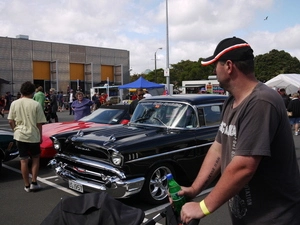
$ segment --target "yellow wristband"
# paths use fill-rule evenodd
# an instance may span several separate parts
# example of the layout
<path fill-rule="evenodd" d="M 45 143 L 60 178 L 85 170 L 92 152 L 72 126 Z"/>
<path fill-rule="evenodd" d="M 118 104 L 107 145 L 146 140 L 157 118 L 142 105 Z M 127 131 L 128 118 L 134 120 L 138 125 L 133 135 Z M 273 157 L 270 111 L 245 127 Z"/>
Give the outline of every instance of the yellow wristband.
<path fill-rule="evenodd" d="M 200 207 L 202 211 L 204 214 L 205 216 L 206 214 L 206 216 L 210 214 L 210 213 L 203 199 L 200 203 Z"/>

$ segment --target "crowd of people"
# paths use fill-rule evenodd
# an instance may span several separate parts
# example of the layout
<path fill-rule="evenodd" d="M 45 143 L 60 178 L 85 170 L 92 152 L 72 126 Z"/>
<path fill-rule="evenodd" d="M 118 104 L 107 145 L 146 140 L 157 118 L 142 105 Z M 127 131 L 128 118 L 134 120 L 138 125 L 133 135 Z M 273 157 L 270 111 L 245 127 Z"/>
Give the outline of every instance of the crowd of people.
<path fill-rule="evenodd" d="M 46 117 L 47 123 L 58 122 L 59 120 L 57 112 L 69 111 L 69 115 L 74 115 L 74 120 L 78 120 L 83 117 L 90 114 L 93 111 L 97 109 L 104 104 L 106 105 L 111 103 L 107 99 L 107 93 L 101 93 L 100 95 L 96 92 L 90 101 L 88 95 L 84 95 L 81 88 L 77 88 L 75 92 L 68 86 L 67 95 L 62 91 L 57 91 L 51 87 L 49 91 L 45 91 L 41 85 L 34 90 L 33 100 L 39 102 L 43 109 Z M 11 103 L 14 101 L 12 96 L 9 91 L 4 95 L 0 96 L 0 115 L 4 119 L 5 114 L 9 112 Z M 18 92 L 17 96 L 14 96 L 16 100 L 22 97 L 21 92 Z"/>
<path fill-rule="evenodd" d="M 300 100 L 299 98 L 300 94 L 300 90 L 291 94 L 287 94 L 285 89 L 284 88 L 280 88 L 278 91 L 282 98 L 285 106 L 287 110 L 287 114 L 289 118 L 290 124 L 292 128 L 294 131 L 294 135 L 298 136 L 299 135 L 300 115 Z"/>
<path fill-rule="evenodd" d="M 97 98 L 93 96 L 93 100 L 90 100 L 88 96 L 83 93 L 79 87 L 74 94 L 73 89 L 68 89 L 67 94 L 65 97 L 62 91 L 56 92 L 54 88 L 51 88 L 48 94 L 45 94 L 45 113 L 48 123 L 51 123 L 53 119 L 55 123 L 58 122 L 58 117 L 57 112 L 61 112 L 65 110 L 69 110 L 69 115 L 74 115 L 74 120 L 78 120 L 85 116 L 89 115 L 93 111 L 100 107 L 101 104 L 106 104 L 106 99 L 101 101 L 101 97 Z M 95 94 L 98 95 L 98 93 Z M 41 88 L 43 87 L 38 87 Z"/>

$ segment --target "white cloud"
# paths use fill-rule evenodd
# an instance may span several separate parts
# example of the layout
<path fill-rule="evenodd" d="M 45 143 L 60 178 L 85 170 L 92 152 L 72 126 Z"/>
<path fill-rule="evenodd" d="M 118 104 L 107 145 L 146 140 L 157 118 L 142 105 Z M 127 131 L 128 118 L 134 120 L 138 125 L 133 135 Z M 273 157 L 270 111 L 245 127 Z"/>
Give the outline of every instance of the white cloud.
<path fill-rule="evenodd" d="M 166 0 L 61 0 L 43 1 L 1 0 L 0 5 L 0 24 L 1 28 L 0 35 L 14 37 L 19 34 L 29 35 L 30 39 L 37 40 L 122 49 L 130 50 L 130 61 L 133 72 L 139 73 L 145 70 L 154 68 L 154 53 L 160 47 L 164 48 L 157 52 L 157 68 L 166 68 Z M 184 60 L 197 60 L 201 57 L 206 57 L 212 54 L 218 42 L 224 38 L 231 36 L 238 36 L 249 42 L 254 49 L 255 54 L 263 54 L 273 49 L 284 50 L 300 59 L 300 47 L 298 43 L 300 36 L 300 23 L 296 23 L 299 19 L 299 14 L 290 15 L 291 7 L 296 8 L 300 3 L 286 4 L 281 0 L 266 0 L 262 1 L 252 0 L 168 0 L 169 10 L 169 55 L 171 64 Z M 262 20 L 268 15 L 270 18 L 266 21 Z M 293 17 L 292 21 L 289 16 Z"/>

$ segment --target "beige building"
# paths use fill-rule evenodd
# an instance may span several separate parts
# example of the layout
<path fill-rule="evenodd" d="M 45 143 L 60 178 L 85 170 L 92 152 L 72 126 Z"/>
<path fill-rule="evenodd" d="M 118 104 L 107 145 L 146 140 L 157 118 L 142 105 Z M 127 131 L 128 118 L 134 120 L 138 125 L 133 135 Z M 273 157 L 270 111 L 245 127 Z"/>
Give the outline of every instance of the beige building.
<path fill-rule="evenodd" d="M 77 90 L 78 86 L 86 93 L 89 94 L 90 88 L 94 86 L 99 86 L 103 85 L 109 81 L 111 85 L 121 85 L 129 82 L 129 51 L 125 50 L 86 46 L 70 44 L 48 42 L 32 40 L 26 35 L 19 35 L 15 38 L 0 37 L 0 82 L 0 95 L 10 91 L 13 95 L 17 95 L 21 85 L 25 81 L 31 81 L 37 86 L 42 86 L 46 92 L 51 88 L 55 88 L 58 91 L 62 91 L 66 94 L 68 86 L 72 89 Z"/>

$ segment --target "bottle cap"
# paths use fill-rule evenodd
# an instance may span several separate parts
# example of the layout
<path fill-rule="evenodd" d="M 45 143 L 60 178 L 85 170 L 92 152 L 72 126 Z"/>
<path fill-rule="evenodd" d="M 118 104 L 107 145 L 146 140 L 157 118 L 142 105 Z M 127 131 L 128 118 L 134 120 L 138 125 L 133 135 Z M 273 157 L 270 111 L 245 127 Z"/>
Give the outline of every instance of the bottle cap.
<path fill-rule="evenodd" d="M 167 174 L 166 176 L 167 180 L 169 180 L 173 179 L 173 175 L 171 174 Z"/>

